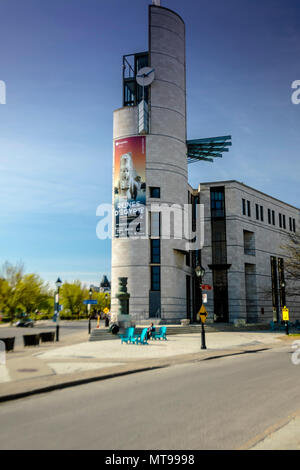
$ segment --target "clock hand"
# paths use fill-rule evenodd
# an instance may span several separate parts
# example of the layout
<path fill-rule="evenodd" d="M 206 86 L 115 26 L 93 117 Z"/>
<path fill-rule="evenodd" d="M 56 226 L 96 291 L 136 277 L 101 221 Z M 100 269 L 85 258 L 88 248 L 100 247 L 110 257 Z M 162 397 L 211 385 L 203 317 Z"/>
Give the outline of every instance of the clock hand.
<path fill-rule="evenodd" d="M 145 76 L 149 76 L 151 73 L 155 71 L 154 67 L 153 69 L 151 69 L 147 74 L 146 72 Z"/>

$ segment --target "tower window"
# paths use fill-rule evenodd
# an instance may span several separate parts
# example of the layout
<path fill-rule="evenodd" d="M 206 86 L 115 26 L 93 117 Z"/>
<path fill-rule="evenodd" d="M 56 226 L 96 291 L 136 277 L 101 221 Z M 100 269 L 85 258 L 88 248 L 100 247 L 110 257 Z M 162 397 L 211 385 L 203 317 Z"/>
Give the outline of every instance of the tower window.
<path fill-rule="evenodd" d="M 158 187 L 150 187 L 150 197 L 153 198 L 160 198 L 160 188 Z"/>
<path fill-rule="evenodd" d="M 160 239 L 152 239 L 151 242 L 151 263 L 158 264 L 160 263 Z"/>
<path fill-rule="evenodd" d="M 161 290 L 160 283 L 160 267 L 158 266 L 152 266 L 151 269 L 151 290 L 154 291 L 159 291 Z"/>

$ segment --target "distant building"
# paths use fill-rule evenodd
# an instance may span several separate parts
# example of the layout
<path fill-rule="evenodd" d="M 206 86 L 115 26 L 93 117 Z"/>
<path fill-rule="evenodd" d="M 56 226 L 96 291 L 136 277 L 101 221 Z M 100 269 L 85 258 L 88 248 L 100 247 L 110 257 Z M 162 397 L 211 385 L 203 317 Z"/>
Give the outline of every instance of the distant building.
<path fill-rule="evenodd" d="M 100 287 L 99 292 L 104 293 L 110 293 L 111 287 L 111 285 L 106 275 L 104 275 L 100 284 Z"/>

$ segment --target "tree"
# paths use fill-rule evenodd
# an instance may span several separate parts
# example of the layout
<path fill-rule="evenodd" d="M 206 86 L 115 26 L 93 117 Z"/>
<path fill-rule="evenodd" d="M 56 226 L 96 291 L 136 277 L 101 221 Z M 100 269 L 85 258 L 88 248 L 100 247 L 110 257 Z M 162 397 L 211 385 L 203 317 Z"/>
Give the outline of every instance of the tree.
<path fill-rule="evenodd" d="M 2 266 L 1 273 L 0 304 L 3 311 L 9 318 L 10 322 L 13 323 L 15 316 L 17 312 L 21 307 L 21 295 L 19 287 L 23 277 L 23 272 L 24 268 L 21 262 L 15 266 L 6 261 Z"/>
<path fill-rule="evenodd" d="M 14 265 L 7 262 L 2 266 L 0 280 L 0 310 L 6 315 L 7 315 L 11 323 L 13 323 L 18 313 L 24 311 L 29 315 L 33 313 L 37 310 L 49 313 L 53 308 L 53 297 L 49 289 L 48 285 L 44 283 L 40 277 L 35 274 L 28 274 L 24 275 L 24 269 L 21 263 Z"/>
<path fill-rule="evenodd" d="M 60 290 L 60 302 L 63 306 L 63 308 L 70 311 L 72 316 L 77 315 L 78 319 L 80 315 L 84 308 L 83 301 L 88 298 L 88 293 L 87 289 L 83 287 L 80 281 L 75 281 L 72 283 L 64 283 Z"/>
<path fill-rule="evenodd" d="M 24 311 L 29 315 L 33 313 L 37 310 L 42 311 L 49 313 L 52 309 L 52 297 L 49 291 L 49 288 L 38 275 L 34 274 L 26 274 L 20 282 L 18 286 L 20 298 L 20 302 Z"/>
<path fill-rule="evenodd" d="M 297 233 L 290 233 L 289 236 L 288 243 L 282 246 L 285 254 L 285 265 L 286 281 L 287 285 L 286 288 L 288 296 L 300 296 L 300 235 Z"/>

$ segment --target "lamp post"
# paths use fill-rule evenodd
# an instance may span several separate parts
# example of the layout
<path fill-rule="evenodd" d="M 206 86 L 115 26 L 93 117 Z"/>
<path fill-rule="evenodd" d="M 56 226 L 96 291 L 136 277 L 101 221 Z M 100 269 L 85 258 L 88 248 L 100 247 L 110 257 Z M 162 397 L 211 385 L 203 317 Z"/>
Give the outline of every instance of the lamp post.
<path fill-rule="evenodd" d="M 88 334 L 92 333 L 91 332 L 91 304 L 89 304 L 88 307 L 88 318 L 89 316 L 88 325 Z M 90 286 L 89 293 L 89 298 L 91 301 L 93 293 L 93 290 Z"/>
<path fill-rule="evenodd" d="M 56 282 L 57 292 L 56 313 L 56 342 L 59 342 L 59 294 L 62 283 L 61 278 L 60 280 L 59 276 Z"/>
<path fill-rule="evenodd" d="M 202 293 L 202 281 L 205 274 L 205 269 L 200 265 L 198 265 L 195 269 L 195 273 L 197 277 L 199 279 L 200 297 L 201 301 L 201 305 L 200 309 L 202 306 L 202 300 L 203 302 Z M 201 349 L 207 349 L 206 347 L 205 334 L 204 323 L 201 318 L 201 324 L 202 328 L 201 333 Z"/>

